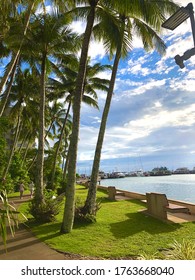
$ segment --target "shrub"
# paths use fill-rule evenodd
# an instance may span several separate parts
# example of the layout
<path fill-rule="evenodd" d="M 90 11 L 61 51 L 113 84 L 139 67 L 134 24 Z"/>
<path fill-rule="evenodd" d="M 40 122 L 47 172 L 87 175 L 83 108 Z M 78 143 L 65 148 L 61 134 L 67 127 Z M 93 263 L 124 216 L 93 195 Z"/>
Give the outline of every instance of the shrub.
<path fill-rule="evenodd" d="M 84 222 L 91 223 L 96 222 L 96 214 L 98 210 L 99 210 L 101 206 L 101 202 L 100 201 L 96 203 L 96 206 L 94 210 L 93 214 L 89 214 L 86 210 L 81 201 L 79 198 L 77 198 L 75 208 L 75 215 L 74 220 L 77 222 Z"/>
<path fill-rule="evenodd" d="M 39 204 L 37 202 L 35 198 L 34 198 L 30 204 L 29 209 L 30 214 L 32 214 L 32 215 L 37 221 L 45 223 L 46 222 L 50 222 L 55 220 L 55 216 L 59 213 L 61 207 L 61 203 L 64 197 L 64 194 L 55 197 L 53 192 L 51 191 L 45 191 L 45 198 L 43 203 Z"/>
<path fill-rule="evenodd" d="M 64 193 L 65 193 L 67 185 L 67 181 L 65 179 L 64 181 L 62 180 L 60 184 L 60 188 L 59 186 L 56 190 L 58 195 L 60 195 Z"/>
<path fill-rule="evenodd" d="M 17 211 L 15 207 L 9 203 L 7 195 L 7 193 L 5 190 L 1 190 L 0 195 L 1 208 L 0 209 L 0 236 L 2 237 L 3 243 L 6 249 L 7 239 L 7 232 L 8 228 L 9 228 L 12 235 L 13 237 L 15 233 L 15 227 L 18 227 L 18 222 L 19 222 L 18 218 L 18 214 L 21 214 L 27 221 L 27 218 L 21 212 Z"/>
<path fill-rule="evenodd" d="M 176 241 L 172 244 L 170 249 L 168 250 L 167 254 L 167 258 L 173 260 L 195 260 L 195 243 L 191 240 L 189 240 L 183 239 L 181 243 L 177 241 Z"/>

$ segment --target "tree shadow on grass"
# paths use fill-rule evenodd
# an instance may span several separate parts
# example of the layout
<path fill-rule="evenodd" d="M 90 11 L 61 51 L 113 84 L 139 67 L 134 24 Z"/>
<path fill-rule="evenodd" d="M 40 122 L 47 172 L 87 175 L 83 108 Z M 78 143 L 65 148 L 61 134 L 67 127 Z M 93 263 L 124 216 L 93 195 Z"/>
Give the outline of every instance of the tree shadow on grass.
<path fill-rule="evenodd" d="M 59 223 L 51 223 L 39 225 L 39 227 L 34 227 L 33 229 L 33 233 L 40 236 L 39 239 L 43 241 L 45 241 L 49 239 L 57 237 L 63 234 L 60 231 L 61 225 L 60 221 Z M 44 236 L 41 236 L 42 235 Z"/>
<path fill-rule="evenodd" d="M 134 235 L 141 232 L 147 232 L 153 235 L 161 233 L 167 233 L 172 232 L 176 230 L 182 226 L 178 224 L 167 224 L 167 223 L 151 217 L 141 214 L 143 213 L 129 213 L 126 215 L 129 219 L 119 222 L 110 224 L 111 231 L 115 238 L 121 239 L 130 236 Z"/>
<path fill-rule="evenodd" d="M 62 231 L 60 231 L 62 223 L 60 222 L 58 223 L 53 223 L 43 224 L 39 224 L 39 227 L 36 228 L 35 226 L 33 229 L 33 234 L 41 236 L 38 238 L 42 241 L 46 241 L 46 240 L 61 236 L 62 235 L 64 235 L 65 234 L 60 232 Z M 74 225 L 73 229 L 83 228 L 88 227 L 91 225 L 93 225 L 93 223 L 85 222 L 78 222 L 78 221 L 74 223 Z"/>

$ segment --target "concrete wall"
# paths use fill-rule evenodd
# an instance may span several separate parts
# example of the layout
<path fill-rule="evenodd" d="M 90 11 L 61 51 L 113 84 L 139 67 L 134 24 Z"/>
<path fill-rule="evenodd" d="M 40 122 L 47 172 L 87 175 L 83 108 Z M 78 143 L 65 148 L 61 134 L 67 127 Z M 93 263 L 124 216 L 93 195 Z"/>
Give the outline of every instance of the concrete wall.
<path fill-rule="evenodd" d="M 183 206 L 188 208 L 191 213 L 191 214 L 195 214 L 195 204 L 189 203 L 187 202 L 168 199 L 169 203 L 170 203 Z"/>
<path fill-rule="evenodd" d="M 168 199 L 168 202 L 173 204 L 180 205 L 186 207 L 190 210 L 191 214 L 195 214 L 195 204 L 190 203 L 182 201 L 176 200 Z M 126 191 L 118 189 L 116 189 L 117 191 L 122 192 L 124 193 L 126 197 L 129 197 L 133 199 L 144 200 L 146 200 L 146 195 L 138 193 Z M 98 185 L 98 189 L 108 190 L 107 189 L 107 187 Z"/>
<path fill-rule="evenodd" d="M 119 189 L 116 189 L 117 192 L 121 192 L 125 194 L 126 197 L 129 197 L 135 199 L 142 200 L 146 200 L 146 195 L 138 193 L 132 192 L 127 191 Z M 101 186 L 98 186 L 98 189 L 107 190 L 108 187 L 103 186 L 99 185 Z"/>

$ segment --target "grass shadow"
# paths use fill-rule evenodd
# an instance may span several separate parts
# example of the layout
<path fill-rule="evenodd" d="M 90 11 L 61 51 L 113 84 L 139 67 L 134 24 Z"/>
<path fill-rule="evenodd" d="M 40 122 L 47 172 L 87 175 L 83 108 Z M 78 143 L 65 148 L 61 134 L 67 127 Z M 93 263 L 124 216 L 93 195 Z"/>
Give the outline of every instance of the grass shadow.
<path fill-rule="evenodd" d="M 110 224 L 110 229 L 115 238 L 119 238 L 117 239 L 124 238 L 134 235 L 141 232 L 146 232 L 153 235 L 161 233 L 169 233 L 174 231 L 181 227 L 181 225 L 177 224 L 168 224 L 155 218 L 146 216 L 141 213 L 137 212 L 138 213 L 128 213 L 126 216 L 129 218 L 123 221 Z"/>
<path fill-rule="evenodd" d="M 46 241 L 48 239 L 54 238 L 59 236 L 63 233 L 60 232 L 61 224 L 61 222 L 51 223 L 43 224 L 32 221 L 29 223 L 32 233 L 35 235 L 40 237 L 38 238 L 42 241 Z"/>

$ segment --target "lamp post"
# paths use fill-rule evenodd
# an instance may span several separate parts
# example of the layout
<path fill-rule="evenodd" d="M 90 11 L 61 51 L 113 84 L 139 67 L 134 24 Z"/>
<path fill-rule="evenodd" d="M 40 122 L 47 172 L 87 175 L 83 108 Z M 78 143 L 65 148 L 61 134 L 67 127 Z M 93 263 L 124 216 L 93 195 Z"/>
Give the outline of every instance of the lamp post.
<path fill-rule="evenodd" d="M 162 27 L 167 28 L 165 29 L 173 30 L 176 28 L 186 20 L 190 17 L 192 33 L 193 38 L 194 46 L 193 48 L 188 50 L 185 52 L 184 52 L 183 56 L 177 55 L 175 57 L 175 61 L 176 63 L 181 69 L 185 67 L 184 62 L 184 61 L 189 59 L 191 56 L 195 55 L 195 21 L 194 16 L 193 5 L 194 4 L 190 3 L 185 7 L 182 7 L 178 10 L 169 18 L 162 24 Z"/>

